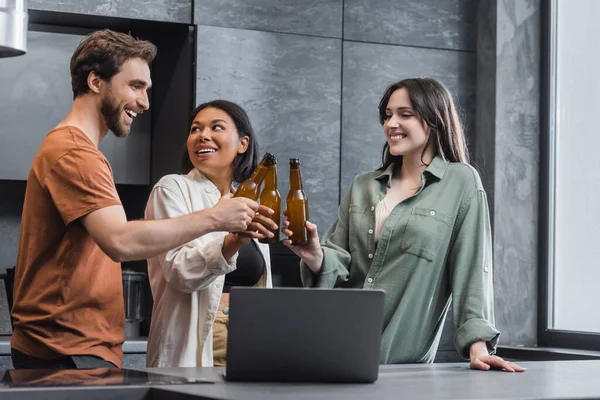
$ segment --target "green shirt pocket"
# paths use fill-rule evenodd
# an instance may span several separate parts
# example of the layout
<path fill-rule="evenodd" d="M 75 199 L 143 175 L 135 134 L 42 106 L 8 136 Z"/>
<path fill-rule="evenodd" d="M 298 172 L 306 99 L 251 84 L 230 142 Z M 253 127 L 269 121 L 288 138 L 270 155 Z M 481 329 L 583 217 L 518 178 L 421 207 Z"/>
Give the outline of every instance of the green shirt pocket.
<path fill-rule="evenodd" d="M 431 208 L 419 208 L 417 207 L 412 210 L 403 235 L 400 248 L 402 252 L 408 253 L 424 259 L 430 262 L 434 259 L 444 241 L 447 237 L 449 228 L 453 219 L 449 216 Z"/>
<path fill-rule="evenodd" d="M 363 217 L 366 210 L 366 206 L 360 205 L 352 204 L 349 209 L 349 248 L 349 252 L 355 251 L 358 245 L 359 237 L 360 233 L 361 221 Z"/>

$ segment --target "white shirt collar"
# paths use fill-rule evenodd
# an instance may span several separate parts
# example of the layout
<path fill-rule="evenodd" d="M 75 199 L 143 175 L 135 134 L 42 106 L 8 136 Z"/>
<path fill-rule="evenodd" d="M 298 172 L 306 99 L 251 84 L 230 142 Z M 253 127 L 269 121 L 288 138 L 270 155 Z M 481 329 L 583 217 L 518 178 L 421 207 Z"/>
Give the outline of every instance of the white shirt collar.
<path fill-rule="evenodd" d="M 193 168 L 186 176 L 192 180 L 203 184 L 205 193 L 219 192 L 218 189 L 214 183 L 199 171 L 197 169 Z"/>

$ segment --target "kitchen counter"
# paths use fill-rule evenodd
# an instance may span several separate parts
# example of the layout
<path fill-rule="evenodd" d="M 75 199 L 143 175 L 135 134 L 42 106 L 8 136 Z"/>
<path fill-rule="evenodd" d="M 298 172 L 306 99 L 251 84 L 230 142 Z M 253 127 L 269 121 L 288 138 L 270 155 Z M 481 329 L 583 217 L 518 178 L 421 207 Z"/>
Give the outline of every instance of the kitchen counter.
<path fill-rule="evenodd" d="M 596 360 L 580 361 L 556 361 L 522 362 L 529 370 L 524 373 L 487 372 L 470 370 L 466 363 L 381 366 L 378 380 L 373 384 L 305 384 L 224 382 L 221 368 L 165 368 L 130 371 L 131 374 L 153 373 L 143 383 L 122 381 L 123 370 L 114 370 L 113 382 L 103 383 L 111 386 L 95 387 L 29 388 L 0 386 L 0 398 L 7 400 L 46 398 L 53 399 L 84 397 L 88 400 L 108 398 L 147 399 L 258 399 L 264 400 L 277 399 L 389 399 L 407 398 L 430 399 L 541 399 L 600 398 L 600 361 Z M 191 383 L 197 379 L 200 383 Z M 90 380 L 87 385 L 95 383 Z"/>

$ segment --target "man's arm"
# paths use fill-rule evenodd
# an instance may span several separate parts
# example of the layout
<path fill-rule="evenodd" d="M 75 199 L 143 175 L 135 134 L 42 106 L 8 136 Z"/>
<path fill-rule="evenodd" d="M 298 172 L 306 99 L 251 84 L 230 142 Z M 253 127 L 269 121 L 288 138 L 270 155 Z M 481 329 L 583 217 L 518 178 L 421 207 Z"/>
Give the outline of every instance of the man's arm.
<path fill-rule="evenodd" d="M 243 198 L 231 198 L 233 195 L 226 195 L 214 207 L 179 217 L 160 220 L 136 221 L 127 221 L 125 213 L 122 206 L 109 206 L 93 212 L 81 218 L 83 225 L 101 249 L 113 260 L 119 262 L 136 260 L 149 258 L 177 247 L 207 233 L 215 231 L 233 232 L 244 231 L 252 221 L 258 208 L 258 204 L 251 200 Z"/>

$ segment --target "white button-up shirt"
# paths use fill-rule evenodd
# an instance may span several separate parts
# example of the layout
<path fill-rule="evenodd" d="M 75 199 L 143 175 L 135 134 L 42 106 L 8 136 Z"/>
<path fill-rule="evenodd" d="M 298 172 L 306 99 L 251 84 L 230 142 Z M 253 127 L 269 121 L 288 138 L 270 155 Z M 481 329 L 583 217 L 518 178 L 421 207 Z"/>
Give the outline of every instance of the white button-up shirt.
<path fill-rule="evenodd" d="M 152 317 L 147 349 L 147 367 L 206 367 L 213 366 L 213 352 L 212 327 L 222 293 L 225 275 L 236 268 L 237 254 L 229 260 L 225 260 L 222 254 L 223 239 L 228 232 L 211 232 L 179 247 L 148 260 L 148 273 L 154 301 Z M 149 198 L 145 213 L 145 219 L 160 219 L 177 217 L 212 207 L 220 200 L 220 192 L 212 182 L 195 168 L 186 175 L 166 175 L 155 185 Z M 257 242 L 265 261 L 266 287 L 272 287 L 269 246 Z"/>

